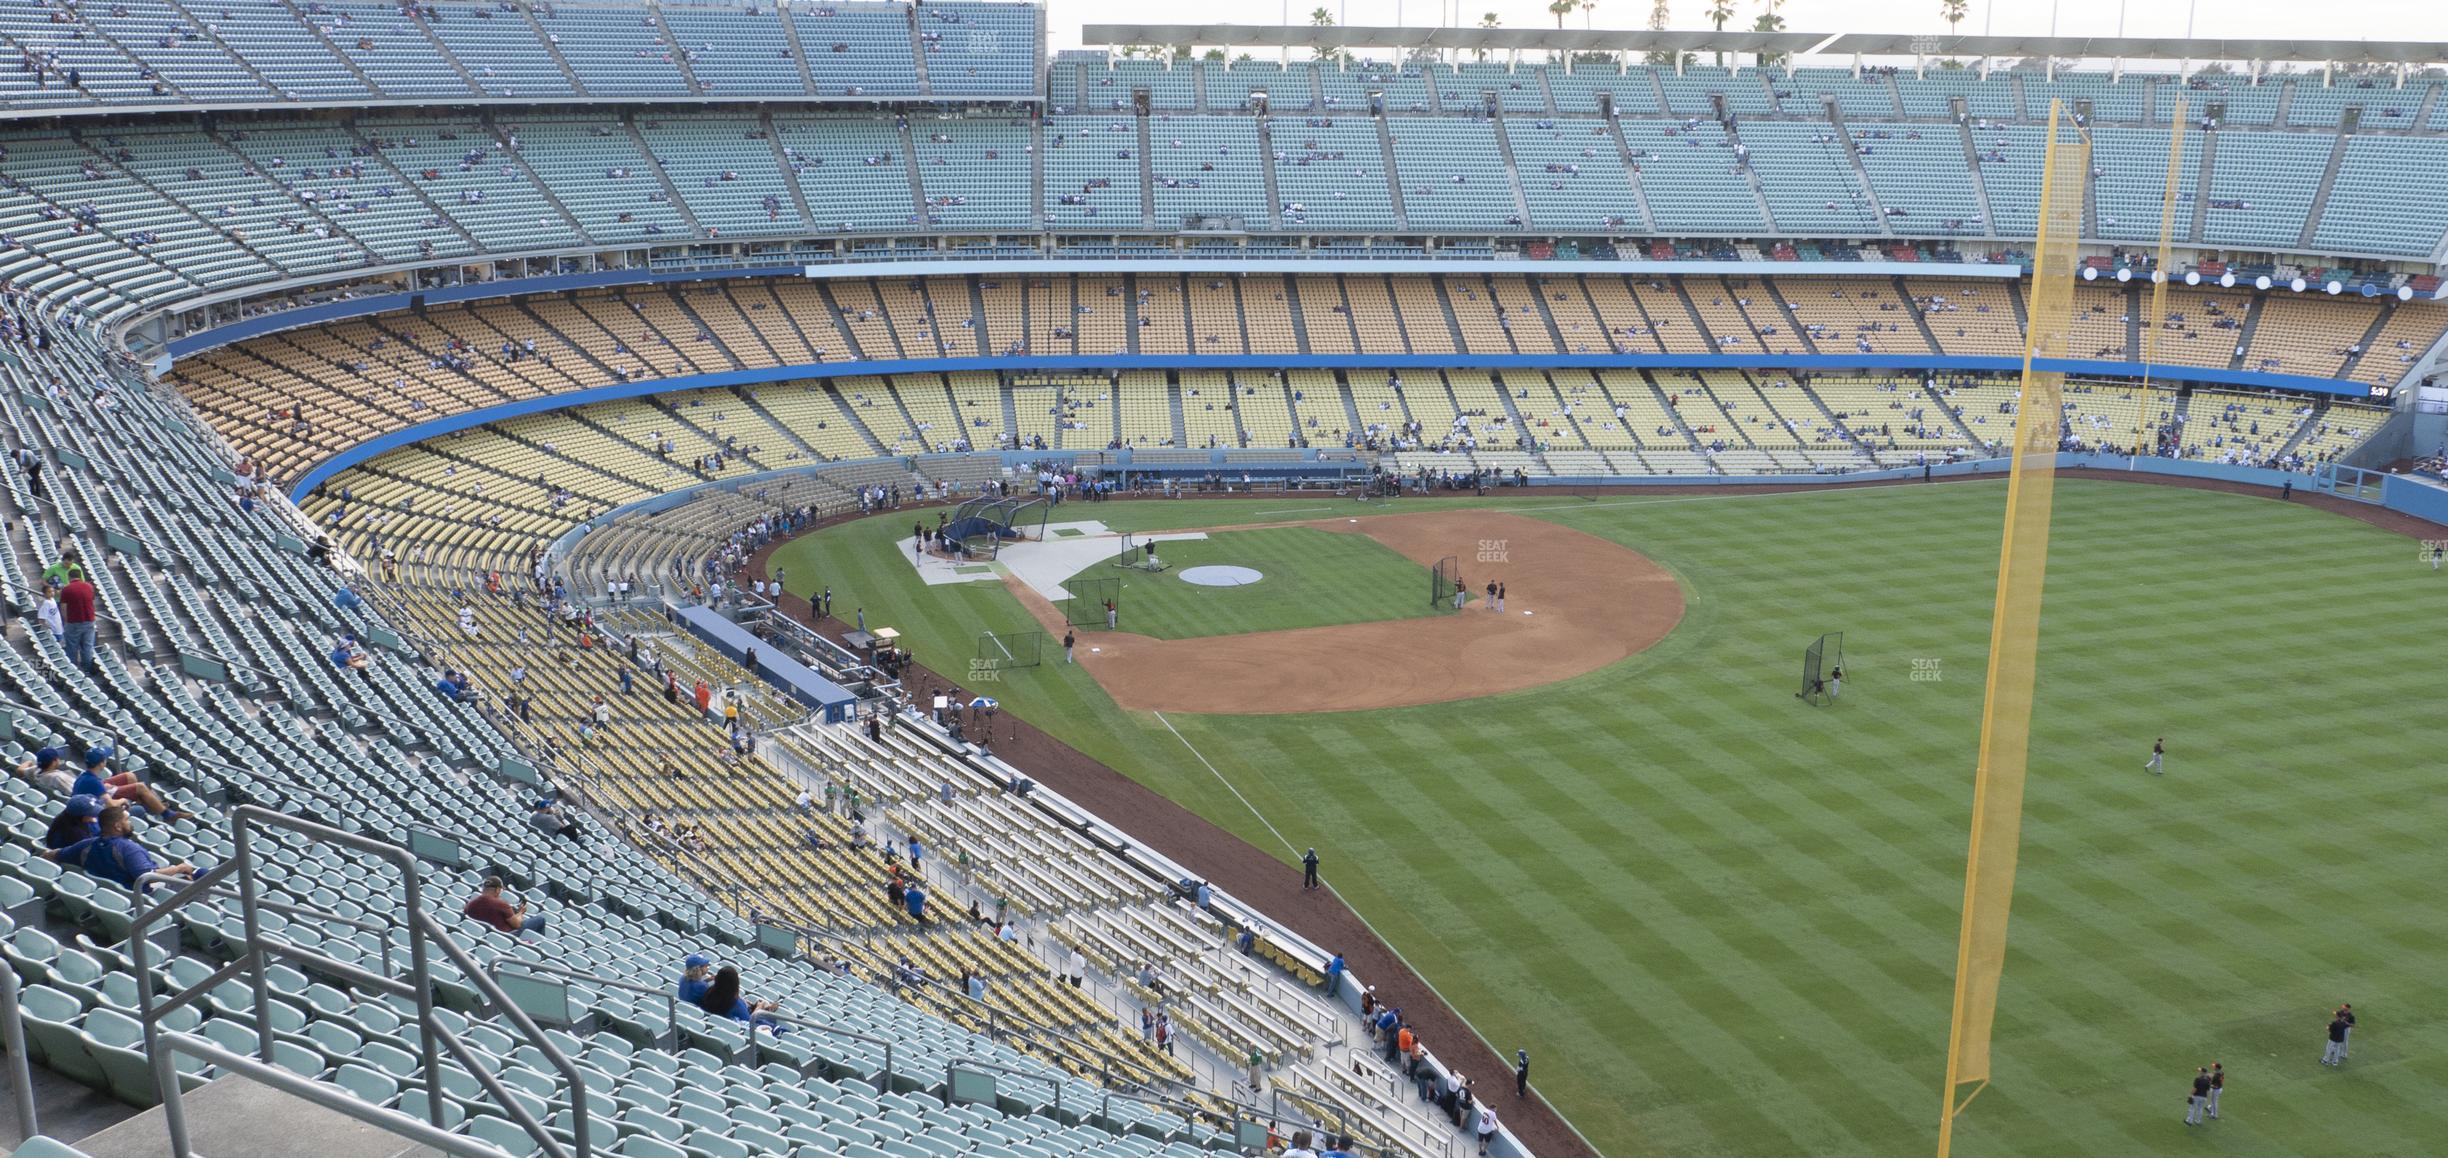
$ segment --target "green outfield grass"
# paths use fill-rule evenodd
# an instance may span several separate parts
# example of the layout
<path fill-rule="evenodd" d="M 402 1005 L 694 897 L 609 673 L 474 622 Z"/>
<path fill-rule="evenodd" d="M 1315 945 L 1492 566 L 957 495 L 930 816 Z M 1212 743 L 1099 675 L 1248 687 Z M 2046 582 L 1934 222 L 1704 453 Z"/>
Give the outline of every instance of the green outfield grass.
<path fill-rule="evenodd" d="M 1368 537 L 1297 527 L 1218 532 L 1205 539 L 1163 541 L 1157 547 L 1166 569 L 1157 573 L 1110 567 L 1092 569 L 1088 575 L 1123 579 L 1120 603 L 1124 630 L 1162 638 L 1179 639 L 1437 615 L 1428 603 L 1428 569 Z M 1204 587 L 1182 580 L 1181 572 L 1198 565 L 1235 564 L 1260 571 L 1261 581 L 1241 587 Z"/>
<path fill-rule="evenodd" d="M 1283 844 L 1172 733 L 1175 728 L 1295 845 L 1317 845 L 1329 880 L 1500 1049 L 1531 1048 L 1543 1089 L 1608 1155 L 1911 1155 L 1934 1147 L 2003 483 L 1778 494 L 1629 496 L 1590 503 L 1483 500 L 1621 542 L 1669 566 L 1686 587 L 1687 617 L 1663 644 L 1629 661 L 1546 688 L 1460 704 L 1337 716 L 1155 717 L 1119 711 L 1082 671 L 1055 663 L 1010 675 L 997 693 L 1006 707 L 1288 860 Z M 2436 1155 L 2448 1140 L 2448 852 L 2436 648 L 2448 580 L 2417 564 L 2410 540 L 2276 500 L 2071 479 L 2059 485 L 2018 893 L 1995 1039 L 1996 1081 L 1960 1122 L 1956 1155 Z M 861 604 L 940 670 L 963 670 L 978 631 L 1027 624 L 997 585 L 918 586 L 887 517 L 830 530 L 787 551 L 793 588 L 831 582 L 840 612 Z M 1347 505 L 1283 502 L 1099 505 L 1108 524 L 1141 530 L 1350 513 Z M 1794 699 L 1802 647 L 1837 630 L 1848 633 L 1844 700 L 1815 710 Z M 2217 1059 L 2232 1072 L 2223 1122 L 2188 1131 L 2180 1098 L 2193 1067 Z M 2341 999 L 2363 1014 L 2348 1069 L 2319 1066 L 2321 1027 Z M 2167 736 L 2168 775 L 2141 771 L 2152 739 Z"/>

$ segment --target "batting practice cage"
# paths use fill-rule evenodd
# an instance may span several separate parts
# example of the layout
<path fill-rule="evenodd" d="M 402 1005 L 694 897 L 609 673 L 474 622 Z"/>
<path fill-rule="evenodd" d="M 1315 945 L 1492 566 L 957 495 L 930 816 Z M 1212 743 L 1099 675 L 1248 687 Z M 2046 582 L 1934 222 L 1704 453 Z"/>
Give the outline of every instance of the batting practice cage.
<path fill-rule="evenodd" d="M 979 635 L 972 665 L 972 679 L 979 671 L 1000 671 L 1039 666 L 1046 633 L 1042 631 L 1003 632 L 987 632 Z"/>
<path fill-rule="evenodd" d="M 1160 553 L 1153 541 L 1140 539 L 1128 532 L 1123 535 L 1123 548 L 1113 561 L 1118 568 L 1152 571 L 1162 570 L 1165 566 Z"/>
<path fill-rule="evenodd" d="M 983 496 L 960 503 L 945 523 L 948 536 L 965 556 L 992 559 L 999 555 L 1000 546 L 1009 541 L 1024 539 L 1041 539 L 1052 507 L 1041 498 Z"/>
<path fill-rule="evenodd" d="M 1458 556 L 1446 556 L 1431 568 L 1431 583 L 1428 600 L 1431 608 L 1446 608 L 1450 606 L 1449 600 L 1454 591 L 1458 589 L 1460 582 Z"/>
<path fill-rule="evenodd" d="M 1842 666 L 1844 633 L 1824 634 L 1806 648 L 1803 661 L 1802 685 L 1796 696 L 1814 705 L 1824 702 L 1827 697 L 1825 682 L 1827 673 Z"/>
<path fill-rule="evenodd" d="M 1120 605 L 1119 595 L 1122 583 L 1120 578 L 1096 578 L 1074 577 L 1063 585 L 1070 594 L 1060 605 L 1067 625 L 1103 629 L 1108 627 L 1108 602 L 1118 612 Z"/>

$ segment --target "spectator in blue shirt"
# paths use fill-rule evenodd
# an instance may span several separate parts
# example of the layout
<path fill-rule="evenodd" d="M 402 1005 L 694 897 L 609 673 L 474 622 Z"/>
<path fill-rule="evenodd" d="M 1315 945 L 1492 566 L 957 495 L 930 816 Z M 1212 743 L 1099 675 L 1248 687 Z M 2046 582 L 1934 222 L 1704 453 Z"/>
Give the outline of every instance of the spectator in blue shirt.
<path fill-rule="evenodd" d="M 924 912 L 925 903 L 927 898 L 922 886 L 914 881 L 908 887 L 904 896 L 904 903 L 908 912 L 917 923 L 925 926 L 927 922 Z"/>
<path fill-rule="evenodd" d="M 1338 995 L 1346 967 L 1345 957 L 1338 952 L 1332 956 L 1325 969 L 1326 979 L 1326 991 L 1329 996 Z"/>
<path fill-rule="evenodd" d="M 724 966 L 715 974 L 711 984 L 696 998 L 696 1004 L 707 1012 L 729 1017 L 748 1024 L 753 1028 L 765 1028 L 779 1037 L 789 1029 L 773 1015 L 777 1007 L 773 1002 L 751 1003 L 741 995 L 739 974 L 735 967 Z"/>
<path fill-rule="evenodd" d="M 684 958 L 684 974 L 678 984 L 677 995 L 679 1000 L 693 1004 L 698 1003 L 712 983 L 710 958 L 706 955 L 693 953 Z"/>
<path fill-rule="evenodd" d="M 107 763 L 116 754 L 108 745 L 97 745 L 88 749 L 85 759 L 86 771 L 77 777 L 71 789 L 72 795 L 95 795 L 140 806 L 151 816 L 167 821 L 178 819 L 180 813 L 170 806 L 151 788 L 141 783 L 133 772 L 112 773 Z"/>
<path fill-rule="evenodd" d="M 163 865 L 132 838 L 132 825 L 124 806 L 115 804 L 104 809 L 99 818 L 99 834 L 61 849 L 44 851 L 41 855 L 62 865 L 80 868 L 88 874 L 134 891 L 145 874 L 158 873 L 191 878 L 199 873 L 195 865 L 185 863 Z"/>
<path fill-rule="evenodd" d="M 357 638 L 353 632 L 344 635 L 329 655 L 329 661 L 337 670 L 353 670 L 370 679 L 370 661 L 357 647 Z"/>

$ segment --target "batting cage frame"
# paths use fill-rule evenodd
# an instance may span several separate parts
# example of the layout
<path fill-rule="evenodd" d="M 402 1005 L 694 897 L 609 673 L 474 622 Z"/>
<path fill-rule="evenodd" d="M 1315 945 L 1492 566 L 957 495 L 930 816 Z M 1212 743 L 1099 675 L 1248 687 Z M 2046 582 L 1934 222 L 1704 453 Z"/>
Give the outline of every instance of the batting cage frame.
<path fill-rule="evenodd" d="M 1003 544 L 1014 540 L 1043 540 L 1052 505 L 1037 496 L 981 496 L 959 503 L 947 519 L 946 526 L 963 555 L 973 558 L 996 559 Z"/>
<path fill-rule="evenodd" d="M 1155 547 L 1157 540 L 1140 538 L 1133 533 L 1125 532 L 1122 538 L 1123 548 L 1113 559 L 1113 565 L 1118 568 L 1154 572 L 1166 569 L 1161 554 Z"/>
<path fill-rule="evenodd" d="M 1831 698 L 1825 685 L 1825 673 L 1842 667 L 1844 632 L 1823 633 L 1804 651 L 1802 685 L 1795 695 L 1816 707 Z M 1832 642 L 1833 659 L 1826 656 Z"/>
<path fill-rule="evenodd" d="M 1040 666 L 1047 635 L 1042 631 L 995 632 L 989 631 L 979 635 L 971 666 L 972 680 L 980 672 L 996 672 Z"/>
<path fill-rule="evenodd" d="M 1106 606 L 1109 600 L 1117 612 L 1122 605 L 1119 594 L 1123 583 L 1120 578 L 1095 578 L 1075 577 L 1064 584 L 1069 596 L 1060 602 L 1066 625 L 1100 630 L 1109 629 Z"/>
<path fill-rule="evenodd" d="M 1458 556 L 1450 555 L 1438 561 L 1430 570 L 1429 606 L 1434 609 L 1448 609 L 1450 597 L 1460 584 Z"/>

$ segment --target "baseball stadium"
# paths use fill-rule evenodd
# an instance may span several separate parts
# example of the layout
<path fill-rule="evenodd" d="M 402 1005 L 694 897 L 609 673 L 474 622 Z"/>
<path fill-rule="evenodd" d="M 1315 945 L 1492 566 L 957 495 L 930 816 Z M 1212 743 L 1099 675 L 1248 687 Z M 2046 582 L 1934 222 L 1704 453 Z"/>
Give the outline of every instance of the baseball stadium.
<path fill-rule="evenodd" d="M 1004 0 L 20 0 L 0 8 L 0 605 L 0 955 L 1 1151 L 24 1156 L 1298 1158 L 2440 1154 L 2448 1134 L 2448 934 L 2432 674 L 2448 585 L 2448 25 L 2426 10 L 2082 13 L 1846 0 L 1659 0 L 1644 21 L 1590 4 L 1219 10 L 1193 22 Z"/>

